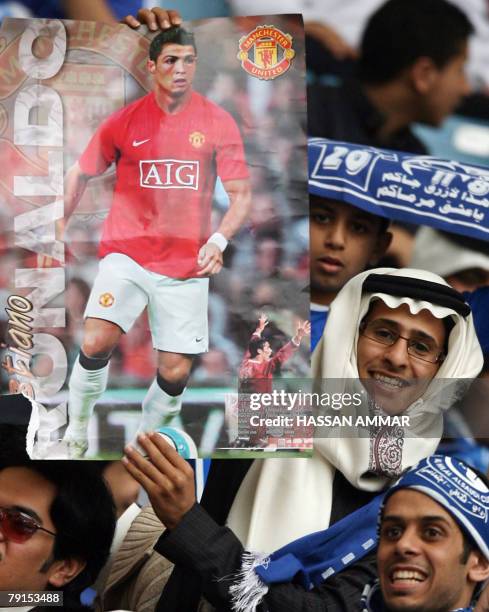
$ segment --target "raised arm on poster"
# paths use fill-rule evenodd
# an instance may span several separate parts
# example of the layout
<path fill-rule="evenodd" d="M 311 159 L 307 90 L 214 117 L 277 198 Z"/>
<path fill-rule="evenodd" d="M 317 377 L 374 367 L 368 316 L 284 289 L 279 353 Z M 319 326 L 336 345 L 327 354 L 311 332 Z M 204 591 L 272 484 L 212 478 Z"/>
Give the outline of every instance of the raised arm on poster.
<path fill-rule="evenodd" d="M 236 439 L 231 441 L 232 446 L 269 449 L 279 441 L 276 428 L 272 435 L 267 424 L 273 423 L 273 419 L 267 417 L 266 410 L 261 404 L 267 405 L 266 397 L 273 393 L 273 381 L 278 369 L 290 359 L 299 349 L 302 339 L 310 334 L 311 326 L 309 320 L 303 321 L 299 320 L 296 324 L 295 334 L 291 339 L 275 349 L 275 343 L 273 335 L 261 336 L 269 322 L 267 317 L 263 312 L 259 318 L 257 326 L 251 337 L 239 369 L 239 385 L 238 434 Z M 298 434 L 304 432 L 298 427 L 292 427 L 293 417 L 288 417 L 284 420 L 282 414 L 282 424 L 289 424 L 290 433 L 286 430 L 282 430 L 283 438 L 294 437 L 296 447 L 311 450 L 313 445 L 311 435 L 305 436 Z M 285 406 L 275 409 L 276 415 L 280 417 L 281 409 L 288 410 Z"/>
<path fill-rule="evenodd" d="M 269 16 L 266 20 L 214 19 L 180 27 L 177 13 L 160 13 L 165 31 L 142 35 L 122 25 L 56 20 L 4 20 L 2 32 L 6 42 L 0 55 L 1 153 L 5 168 L 0 215 L 1 236 L 6 246 L 5 273 L 1 287 L 8 315 L 2 372 L 11 390 L 28 385 L 30 395 L 40 402 L 40 422 L 34 453 L 39 457 L 115 457 L 138 433 L 170 425 L 183 430 L 212 450 L 222 432 L 225 394 L 236 384 L 243 331 L 264 295 L 277 328 L 291 335 L 296 317 L 307 316 L 307 295 L 295 289 L 308 278 L 305 265 L 292 276 L 280 273 L 280 260 L 271 268 L 257 254 L 271 243 L 290 270 L 303 261 L 308 245 L 303 233 L 307 210 L 303 121 L 305 117 L 303 35 L 301 18 Z M 248 81 L 268 81 L 266 97 L 249 99 Z M 230 273 L 216 280 L 209 293 L 209 279 L 225 265 Z M 199 384 L 193 381 L 190 370 L 195 360 L 200 370 Z M 249 166 L 254 168 L 253 190 L 258 202 L 252 206 Z M 208 299 L 211 308 L 210 353 L 207 313 Z M 280 160 L 274 153 L 276 145 L 285 148 Z M 307 356 L 301 353 L 301 368 L 307 368 Z M 187 404 L 181 412 L 185 387 Z M 261 112 L 252 111 L 258 100 Z"/>

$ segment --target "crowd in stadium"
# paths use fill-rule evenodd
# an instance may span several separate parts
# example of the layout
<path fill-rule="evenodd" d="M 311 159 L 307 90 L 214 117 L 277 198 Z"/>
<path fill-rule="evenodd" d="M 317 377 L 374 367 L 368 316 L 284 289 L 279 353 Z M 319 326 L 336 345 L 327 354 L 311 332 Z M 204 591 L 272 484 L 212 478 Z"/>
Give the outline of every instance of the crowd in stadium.
<path fill-rule="evenodd" d="M 363 395 L 359 412 L 386 417 L 409 416 L 410 427 L 371 424 L 361 436 L 316 437 L 312 458 L 212 459 L 203 493 L 197 489 L 193 467 L 159 435 L 146 429 L 125 449 L 121 462 L 31 461 L 33 405 L 19 394 L 0 397 L 0 592 L 37 592 L 36 599 L 17 599 L 22 610 L 46 610 L 61 592 L 65 609 L 147 612 L 231 610 L 237 612 L 303 610 L 337 612 L 483 612 L 489 609 L 489 443 L 488 425 L 489 319 L 489 225 L 420 214 L 420 210 L 384 206 L 373 191 L 356 196 L 349 180 L 355 172 L 324 164 L 324 151 L 348 154 L 350 143 L 367 161 L 378 154 L 401 183 L 408 161 L 421 154 L 425 185 L 412 168 L 409 180 L 425 193 L 441 177 L 477 184 L 481 212 L 489 205 L 489 73 L 489 6 L 485 1 L 393 0 L 358 3 L 342 1 L 261 3 L 218 0 L 211 4 L 215 15 L 304 12 L 308 74 L 307 119 L 293 106 L 301 103 L 287 87 L 257 105 L 246 79 L 224 68 L 202 87 L 202 94 L 227 110 L 242 128 L 252 196 L 250 214 L 224 255 L 224 269 L 211 279 L 209 351 L 195 359 L 188 386 L 227 385 L 249 359 L 264 373 L 273 352 L 292 337 L 282 371 L 289 376 L 308 375 L 308 360 L 303 346 L 299 358 L 288 359 L 308 331 L 304 309 L 310 280 L 312 376 L 320 385 L 332 379 Z M 59 332 L 72 367 L 83 344 L 83 314 L 94 277 L 100 235 L 75 217 L 66 230 L 70 236 L 66 298 L 67 326 Z M 112 357 L 111 383 L 123 387 L 149 387 L 155 371 L 152 336 L 145 315 L 122 337 Z M 208 17 L 200 3 L 176 3 L 164 8 L 139 10 L 132 2 L 125 23 L 133 29 L 147 23 L 151 31 L 181 31 L 182 18 Z M 4 231 L 0 272 L 2 304 L 12 292 L 18 263 L 32 264 Z M 116 20 L 113 3 L 98 0 L 99 13 L 83 13 L 77 2 L 65 1 L 52 9 L 65 18 Z M 309 225 L 292 194 L 300 192 L 300 161 L 307 132 L 309 163 Z M 211 231 L 221 228 L 228 206 L 216 192 Z M 104 357 L 83 355 L 86 370 L 96 371 Z M 40 377 L 49 364 L 39 360 L 33 371 Z M 2 207 L 0 219 L 5 227 L 12 212 Z M 0 321 L 1 336 L 7 341 L 7 316 Z M 11 14 L 20 16 L 20 3 L 8 3 Z M 246 126 L 260 136 L 247 141 Z M 456 117 L 456 128 L 446 127 Z"/>

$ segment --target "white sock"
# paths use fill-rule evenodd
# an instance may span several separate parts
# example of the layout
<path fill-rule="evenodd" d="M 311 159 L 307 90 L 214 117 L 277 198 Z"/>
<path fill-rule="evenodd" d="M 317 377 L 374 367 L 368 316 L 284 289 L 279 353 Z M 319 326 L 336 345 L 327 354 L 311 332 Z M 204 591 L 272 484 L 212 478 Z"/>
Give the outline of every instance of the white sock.
<path fill-rule="evenodd" d="M 69 424 L 64 436 L 78 440 L 87 438 L 88 423 L 93 411 L 94 405 L 105 390 L 107 385 L 109 369 L 109 364 L 100 369 L 94 370 L 88 370 L 82 367 L 77 357 L 73 368 L 69 383 L 69 398 L 68 402 Z"/>
<path fill-rule="evenodd" d="M 155 379 L 151 385 L 142 403 L 142 420 L 138 429 L 138 433 L 154 431 L 160 427 L 167 425 L 180 413 L 182 402 L 183 393 L 177 396 L 171 396 L 162 390 Z"/>

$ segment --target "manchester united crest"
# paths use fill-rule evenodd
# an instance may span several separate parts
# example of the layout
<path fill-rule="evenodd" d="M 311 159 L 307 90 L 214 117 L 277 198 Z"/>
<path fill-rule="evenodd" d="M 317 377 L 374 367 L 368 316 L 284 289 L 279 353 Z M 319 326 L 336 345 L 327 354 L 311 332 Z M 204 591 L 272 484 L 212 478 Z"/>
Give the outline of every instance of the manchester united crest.
<path fill-rule="evenodd" d="M 110 307 L 114 304 L 115 300 L 114 296 L 111 293 L 108 292 L 101 294 L 99 298 L 99 304 L 104 307 Z"/>
<path fill-rule="evenodd" d="M 199 148 L 203 145 L 205 141 L 205 137 L 203 133 L 198 131 L 196 131 L 191 133 L 189 137 L 189 141 L 194 148 Z"/>
<path fill-rule="evenodd" d="M 281 76 L 288 70 L 295 55 L 292 45 L 293 39 L 291 35 L 283 32 L 274 26 L 268 25 L 261 25 L 240 39 L 238 57 L 244 70 L 254 77 L 264 80 L 270 80 Z"/>

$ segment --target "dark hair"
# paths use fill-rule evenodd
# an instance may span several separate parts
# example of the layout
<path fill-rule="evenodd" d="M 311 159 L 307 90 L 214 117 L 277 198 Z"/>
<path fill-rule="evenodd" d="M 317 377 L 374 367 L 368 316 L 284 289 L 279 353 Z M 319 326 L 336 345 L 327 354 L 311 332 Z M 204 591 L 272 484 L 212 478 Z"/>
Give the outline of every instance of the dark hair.
<path fill-rule="evenodd" d="M 265 338 L 258 338 L 260 339 L 255 339 L 250 341 L 248 351 L 249 349 L 250 357 L 255 357 L 258 353 L 259 350 L 263 349 L 263 346 L 268 342 L 270 342 Z"/>
<path fill-rule="evenodd" d="M 483 353 L 484 362 L 483 365 L 483 369 L 482 367 L 481 373 L 484 373 L 489 372 L 489 353 Z"/>
<path fill-rule="evenodd" d="M 31 417 L 32 409 L 32 405 L 29 399 L 20 394 L 0 395 L 0 469 L 15 462 L 22 462 L 29 459 L 26 449 L 26 438 L 28 426 Z"/>
<path fill-rule="evenodd" d="M 444 352 L 445 356 L 448 354 L 449 339 L 451 332 L 455 326 L 455 321 L 451 315 L 442 318 L 442 322 L 444 326 L 445 330 Z"/>
<path fill-rule="evenodd" d="M 50 516 L 56 530 L 56 535 L 53 552 L 53 561 L 74 558 L 84 561 L 86 565 L 82 572 L 62 588 L 64 599 L 64 609 L 71 610 L 83 609 L 80 603 L 80 595 L 83 590 L 94 583 L 100 571 L 108 559 L 115 528 L 115 509 L 112 497 L 103 479 L 91 462 L 59 461 L 28 461 L 12 463 L 8 467 L 22 467 L 32 470 L 56 486 L 56 494 L 50 509 Z"/>
<path fill-rule="evenodd" d="M 193 46 L 195 54 L 197 54 L 196 44 L 195 43 L 194 34 L 179 26 L 173 26 L 168 29 L 161 32 L 152 40 L 149 50 L 149 57 L 152 61 L 156 61 L 161 52 L 164 45 L 169 44 L 189 45 Z"/>
<path fill-rule="evenodd" d="M 463 11 L 445 0 L 389 0 L 370 16 L 364 31 L 360 47 L 359 76 L 362 81 L 375 84 L 385 83 L 399 75 L 404 69 L 412 65 L 418 58 L 425 56 L 430 57 L 438 68 L 442 68 L 454 57 L 460 53 L 470 34 L 474 31 L 471 23 Z"/>

